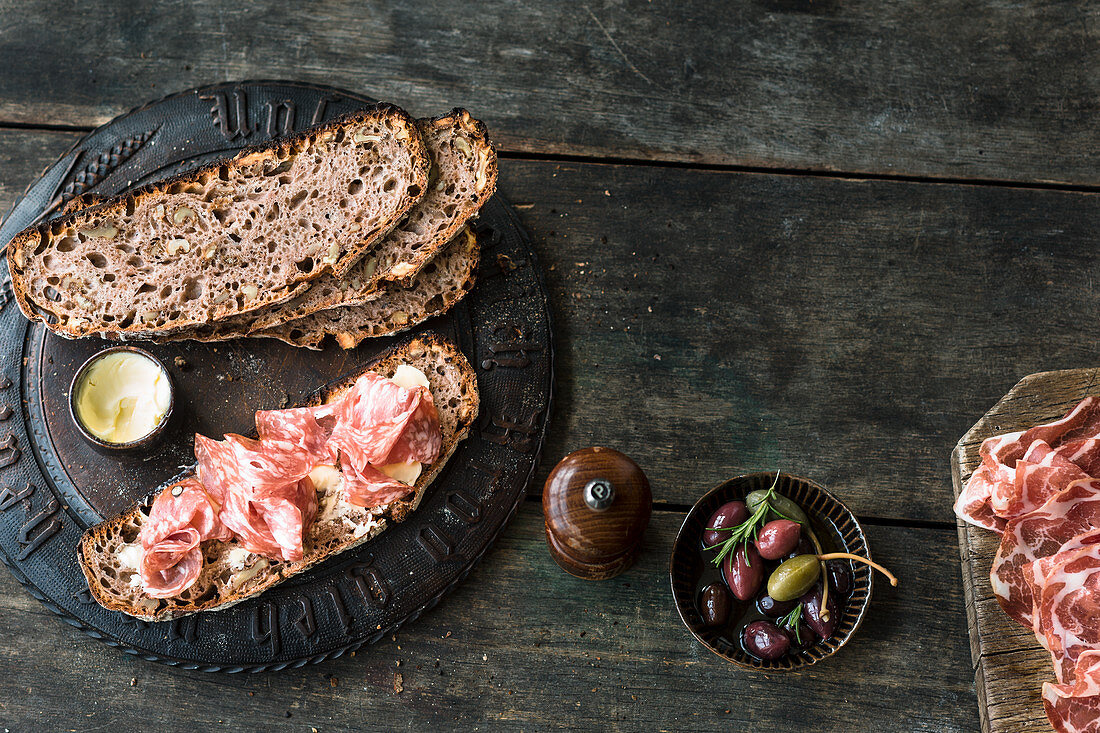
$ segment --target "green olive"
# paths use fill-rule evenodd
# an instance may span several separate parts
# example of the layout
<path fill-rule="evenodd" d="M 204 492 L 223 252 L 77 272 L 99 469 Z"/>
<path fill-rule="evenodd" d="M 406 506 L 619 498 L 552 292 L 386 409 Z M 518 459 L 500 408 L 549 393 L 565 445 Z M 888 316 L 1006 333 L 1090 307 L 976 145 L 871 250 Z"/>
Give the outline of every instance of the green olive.
<path fill-rule="evenodd" d="M 800 523 L 807 527 L 809 523 L 807 515 L 797 504 L 788 498 L 777 493 L 772 493 L 768 500 L 771 507 L 783 517 Z M 768 493 L 768 490 L 758 490 L 750 493 L 746 498 L 746 504 L 750 512 L 755 512 Z"/>
<path fill-rule="evenodd" d="M 812 588 L 820 576 L 820 563 L 816 555 L 798 555 L 783 562 L 771 575 L 767 584 L 768 595 L 776 601 L 792 601 L 802 596 Z"/>

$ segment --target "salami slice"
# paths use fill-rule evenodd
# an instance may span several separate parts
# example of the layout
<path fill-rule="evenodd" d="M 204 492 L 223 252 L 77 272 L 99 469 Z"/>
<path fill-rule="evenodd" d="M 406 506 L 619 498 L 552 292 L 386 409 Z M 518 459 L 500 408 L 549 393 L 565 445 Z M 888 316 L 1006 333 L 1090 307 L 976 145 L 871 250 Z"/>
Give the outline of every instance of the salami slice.
<path fill-rule="evenodd" d="M 329 439 L 361 474 L 370 465 L 381 466 L 389 463 L 415 461 L 429 463 L 435 460 L 442 443 L 438 414 L 429 391 L 421 386 L 407 389 L 380 375 L 369 372 L 358 379 L 341 400 L 336 413 L 337 423 Z"/>
<path fill-rule="evenodd" d="M 234 489 L 229 492 L 220 516 L 225 525 L 233 531 L 241 545 L 250 551 L 277 560 L 295 561 L 303 558 L 305 536 L 316 516 L 317 506 L 316 490 L 311 480 L 306 476 L 293 483 L 260 492 L 250 492 Z"/>
<path fill-rule="evenodd" d="M 219 519 L 217 506 L 197 479 L 186 479 L 163 490 L 154 501 L 148 520 L 143 524 L 139 537 L 143 550 L 139 571 L 145 592 L 152 597 L 169 597 L 177 595 L 195 582 L 201 572 L 202 562 L 200 543 L 208 539 L 230 539 L 231 533 Z"/>
<path fill-rule="evenodd" d="M 413 491 L 412 487 L 389 476 L 369 464 L 362 470 L 357 469 L 345 454 L 341 454 L 340 462 L 345 498 L 350 504 L 370 508 L 391 502 L 404 497 Z"/>

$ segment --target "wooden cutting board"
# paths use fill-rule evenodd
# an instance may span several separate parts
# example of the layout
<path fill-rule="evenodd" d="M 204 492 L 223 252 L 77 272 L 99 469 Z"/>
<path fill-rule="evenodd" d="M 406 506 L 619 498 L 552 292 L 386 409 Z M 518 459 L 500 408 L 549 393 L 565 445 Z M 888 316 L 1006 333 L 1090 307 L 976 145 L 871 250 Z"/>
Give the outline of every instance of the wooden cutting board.
<path fill-rule="evenodd" d="M 990 568 L 999 544 L 999 535 L 959 521 L 958 530 L 972 657 L 975 667 L 975 682 L 983 731 L 990 733 L 1014 733 L 1049 732 L 1051 728 L 1046 718 L 1041 697 L 1042 683 L 1055 680 L 1050 656 L 1038 643 L 1031 631 L 1013 622 L 1002 610 L 992 592 L 989 580 Z M 966 433 L 952 452 L 953 485 L 956 498 L 980 461 L 978 452 L 982 441 L 991 436 L 1020 430 L 1059 418 L 1088 394 L 1100 393 L 1100 368 L 1038 373 L 1025 377 Z"/>

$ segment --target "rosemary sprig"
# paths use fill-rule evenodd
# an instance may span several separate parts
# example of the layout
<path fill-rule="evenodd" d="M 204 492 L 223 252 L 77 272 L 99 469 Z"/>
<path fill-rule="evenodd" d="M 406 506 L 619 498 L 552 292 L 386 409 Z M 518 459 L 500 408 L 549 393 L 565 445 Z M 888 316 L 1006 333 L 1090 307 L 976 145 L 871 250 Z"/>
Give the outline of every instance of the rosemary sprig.
<path fill-rule="evenodd" d="M 803 604 L 799 603 L 791 612 L 780 619 L 780 625 L 792 629 L 794 632 L 797 643 L 800 645 L 802 644 L 800 633 L 800 629 L 802 622 L 802 616 Z"/>
<path fill-rule="evenodd" d="M 710 550 L 718 550 L 717 554 L 712 563 L 719 567 L 725 558 L 736 551 L 737 547 L 755 539 L 757 531 L 763 523 L 763 519 L 769 510 L 768 502 L 762 502 L 748 519 L 740 524 L 730 528 L 718 528 L 718 531 L 730 531 L 730 536 L 718 544 L 705 549 Z M 745 557 L 746 564 L 751 564 L 746 552 Z"/>
<path fill-rule="evenodd" d="M 740 524 L 732 527 L 714 528 L 707 528 L 712 531 L 730 532 L 730 536 L 717 544 L 705 549 L 709 550 L 718 550 L 717 554 L 713 561 L 714 565 L 720 567 L 723 560 L 740 546 L 755 540 L 758 530 L 765 522 L 769 511 L 786 518 L 773 507 L 769 499 L 775 494 L 775 490 L 778 484 L 779 472 L 762 500 L 750 517 Z M 751 566 L 747 551 L 744 556 L 746 564 Z"/>

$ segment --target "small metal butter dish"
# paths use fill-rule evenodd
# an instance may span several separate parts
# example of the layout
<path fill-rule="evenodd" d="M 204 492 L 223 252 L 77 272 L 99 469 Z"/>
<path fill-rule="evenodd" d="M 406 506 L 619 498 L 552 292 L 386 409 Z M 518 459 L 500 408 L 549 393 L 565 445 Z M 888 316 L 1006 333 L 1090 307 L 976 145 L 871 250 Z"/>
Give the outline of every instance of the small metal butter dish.
<path fill-rule="evenodd" d="M 70 385 L 68 402 L 70 415 L 79 432 L 96 450 L 109 455 L 123 455 L 149 452 L 159 444 L 172 417 L 175 389 L 167 368 L 161 361 L 144 349 L 127 345 L 119 345 L 98 352 L 85 361 L 76 372 Z M 118 413 L 111 423 L 111 434 L 117 433 L 121 440 L 112 440 L 103 425 L 93 425 L 93 418 L 103 421 L 102 411 Z M 133 436 L 135 421 L 139 426 L 142 421 L 151 423 L 148 429 Z M 98 399 L 106 409 L 96 410 Z M 146 361 L 156 369 L 149 371 Z"/>

